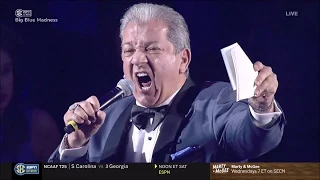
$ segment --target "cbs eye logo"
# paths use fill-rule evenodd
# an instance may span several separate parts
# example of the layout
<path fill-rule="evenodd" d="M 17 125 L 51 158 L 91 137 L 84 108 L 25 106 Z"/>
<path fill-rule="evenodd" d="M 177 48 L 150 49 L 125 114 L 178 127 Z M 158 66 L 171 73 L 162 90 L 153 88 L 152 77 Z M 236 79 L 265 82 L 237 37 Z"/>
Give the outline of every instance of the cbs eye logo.
<path fill-rule="evenodd" d="M 22 15 L 23 10 L 21 9 L 17 9 L 15 12 L 16 17 L 22 17 L 23 13 Z"/>
<path fill-rule="evenodd" d="M 31 17 L 32 15 L 32 10 L 27 10 L 17 9 L 15 12 L 15 16 L 19 18 L 24 17 Z"/>

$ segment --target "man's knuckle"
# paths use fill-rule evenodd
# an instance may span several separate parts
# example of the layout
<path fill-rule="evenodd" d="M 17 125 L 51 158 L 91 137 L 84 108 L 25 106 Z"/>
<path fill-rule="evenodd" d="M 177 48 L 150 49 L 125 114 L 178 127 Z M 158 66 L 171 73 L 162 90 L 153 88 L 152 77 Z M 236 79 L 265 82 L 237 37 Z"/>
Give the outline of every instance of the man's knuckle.
<path fill-rule="evenodd" d="M 266 78 L 266 81 L 269 83 L 271 83 L 271 77 L 270 76 Z"/>
<path fill-rule="evenodd" d="M 93 103 L 97 101 L 98 100 L 96 96 L 93 95 L 89 97 L 88 100 L 88 101 Z"/>
<path fill-rule="evenodd" d="M 277 79 L 277 74 L 274 73 L 273 76 L 274 79 Z"/>
<path fill-rule="evenodd" d="M 90 109 L 91 106 L 89 102 L 85 101 L 83 101 L 82 106 L 83 104 L 83 108 L 87 110 Z"/>
<path fill-rule="evenodd" d="M 272 68 L 269 66 L 267 66 L 265 67 L 267 71 L 272 72 Z"/>

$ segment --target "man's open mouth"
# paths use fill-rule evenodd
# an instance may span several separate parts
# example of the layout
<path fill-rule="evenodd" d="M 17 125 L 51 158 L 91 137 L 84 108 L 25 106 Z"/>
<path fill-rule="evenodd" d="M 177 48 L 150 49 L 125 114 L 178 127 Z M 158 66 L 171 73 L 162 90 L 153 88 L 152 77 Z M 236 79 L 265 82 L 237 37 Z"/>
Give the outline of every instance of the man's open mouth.
<path fill-rule="evenodd" d="M 147 91 L 151 88 L 152 84 L 152 81 L 150 77 L 147 73 L 143 72 L 138 72 L 140 73 L 136 73 L 136 74 L 138 81 L 139 84 L 142 90 Z"/>

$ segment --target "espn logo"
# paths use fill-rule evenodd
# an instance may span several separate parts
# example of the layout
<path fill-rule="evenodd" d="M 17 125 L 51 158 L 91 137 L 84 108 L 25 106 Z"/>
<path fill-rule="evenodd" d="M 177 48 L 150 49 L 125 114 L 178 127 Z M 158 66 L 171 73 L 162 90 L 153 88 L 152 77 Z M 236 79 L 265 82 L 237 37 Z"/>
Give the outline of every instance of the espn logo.
<path fill-rule="evenodd" d="M 29 164 L 19 163 L 15 165 L 14 170 L 17 175 L 21 176 L 27 174 L 39 174 L 39 164 Z"/>

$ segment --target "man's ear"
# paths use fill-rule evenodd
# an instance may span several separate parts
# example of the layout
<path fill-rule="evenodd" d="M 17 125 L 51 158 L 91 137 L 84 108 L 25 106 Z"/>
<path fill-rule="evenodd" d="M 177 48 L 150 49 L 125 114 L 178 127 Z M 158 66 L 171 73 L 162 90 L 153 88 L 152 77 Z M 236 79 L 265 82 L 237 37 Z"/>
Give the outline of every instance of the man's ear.
<path fill-rule="evenodd" d="M 180 52 L 180 57 L 181 59 L 179 72 L 182 73 L 186 73 L 186 72 L 188 69 L 189 65 L 191 61 L 191 51 L 188 49 L 186 48 Z"/>

